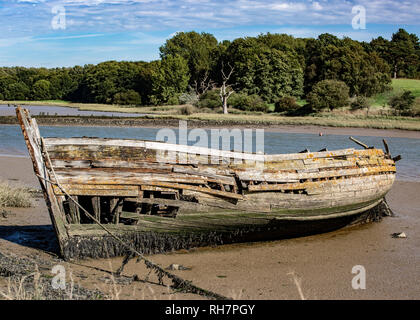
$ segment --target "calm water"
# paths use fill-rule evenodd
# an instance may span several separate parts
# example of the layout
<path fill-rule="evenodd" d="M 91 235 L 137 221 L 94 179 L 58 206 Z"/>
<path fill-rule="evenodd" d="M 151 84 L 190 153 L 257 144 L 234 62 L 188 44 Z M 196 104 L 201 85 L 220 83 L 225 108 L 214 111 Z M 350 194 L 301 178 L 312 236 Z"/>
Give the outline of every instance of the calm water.
<path fill-rule="evenodd" d="M 53 106 L 37 106 L 25 105 L 24 107 L 30 111 L 31 115 L 38 115 L 42 113 L 46 115 L 60 115 L 67 116 L 65 115 L 73 116 L 77 115 L 84 116 L 96 116 L 119 117 L 136 117 L 143 116 L 143 114 L 133 113 L 110 112 L 92 111 L 81 111 L 76 108 Z M 0 116 L 16 116 L 15 108 L 12 106 L 4 105 L 0 105 Z"/>
<path fill-rule="evenodd" d="M 301 151 L 307 148 L 312 151 L 317 151 L 324 148 L 330 150 L 348 148 L 359 148 L 356 144 L 349 140 L 348 136 L 340 135 L 326 135 L 322 137 L 314 134 L 291 133 L 275 132 L 266 131 L 264 135 L 264 150 L 267 154 L 286 153 L 293 153 Z M 76 127 L 40 126 L 41 136 L 48 137 L 83 137 L 118 138 L 152 140 L 156 140 L 157 133 L 159 129 L 153 128 L 130 128 L 108 127 Z M 386 139 L 390 147 L 393 156 L 401 154 L 403 159 L 397 163 L 398 178 L 402 180 L 415 181 L 420 181 L 420 139 L 396 138 L 388 137 Z M 16 125 L 0 125 L 0 155 L 28 156 L 23 137 L 20 128 Z M 383 148 L 382 137 L 362 136 L 354 136 L 358 139 L 371 146 Z M 194 144 L 194 141 L 188 144 Z"/>

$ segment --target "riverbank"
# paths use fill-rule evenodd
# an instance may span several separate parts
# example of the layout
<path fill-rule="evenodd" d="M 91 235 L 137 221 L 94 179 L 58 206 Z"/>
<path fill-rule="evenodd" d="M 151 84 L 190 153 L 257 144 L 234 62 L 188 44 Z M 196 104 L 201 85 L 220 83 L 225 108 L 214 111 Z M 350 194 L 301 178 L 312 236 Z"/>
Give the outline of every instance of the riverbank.
<path fill-rule="evenodd" d="M 380 120 L 374 119 L 358 120 L 356 119 L 344 121 L 344 120 L 307 117 L 278 117 L 272 116 L 268 118 L 263 115 L 261 119 L 255 116 L 246 116 L 237 117 L 233 115 L 218 118 L 205 116 L 201 117 L 189 116 L 154 116 L 149 115 L 136 118 L 129 117 L 119 118 L 115 117 L 75 116 L 35 116 L 39 125 L 50 126 L 92 126 L 115 127 L 140 127 L 163 128 L 175 128 L 179 126 L 179 121 L 184 120 L 188 121 L 188 128 L 242 128 L 263 129 L 273 131 L 280 131 L 294 133 L 313 133 L 326 132 L 332 134 L 347 134 L 351 131 L 359 135 L 391 136 L 420 138 L 420 120 L 408 120 L 405 122 L 398 120 Z M 0 116 L 0 124 L 18 124 L 17 118 L 13 116 Z"/>
<path fill-rule="evenodd" d="M 298 279 L 305 299 L 420 299 L 418 266 L 420 262 L 420 235 L 417 231 L 420 227 L 420 200 L 418 196 L 420 183 L 397 181 L 386 198 L 396 216 L 383 219 L 379 222 L 312 236 L 286 240 L 210 247 L 150 256 L 151 260 L 165 267 L 175 263 L 191 268 L 173 272 L 199 286 L 229 297 L 243 299 L 301 299 L 294 277 Z M 156 276 L 152 274 L 147 281 L 143 281 L 148 273 L 142 263 L 129 262 L 121 278 L 114 278 L 109 274 L 121 265 L 122 258 L 102 259 L 91 259 L 70 263 L 62 261 L 56 257 L 55 237 L 44 200 L 36 197 L 33 208 L 10 209 L 7 218 L 0 217 L 0 247 L 3 254 L 12 255 L 37 261 L 50 261 L 39 270 L 51 278 L 51 266 L 59 264 L 65 267 L 69 281 L 71 276 L 74 283 L 90 290 L 99 290 L 115 299 L 201 299 L 204 297 L 176 292 L 159 284 Z M 0 179 L 29 187 L 39 187 L 29 158 L 0 157 Z M 356 265 L 363 265 L 366 271 L 366 290 L 356 290 L 352 288 L 352 268 Z M 390 234 L 405 231 L 407 239 L 395 239 Z M 6 277 L 0 277 L 0 290 L 7 290 Z"/>
<path fill-rule="evenodd" d="M 227 115 L 220 113 L 200 113 L 200 109 L 195 109 L 195 113 L 188 115 L 181 114 L 181 110 L 184 106 L 177 105 L 167 106 L 127 107 L 115 105 L 91 104 L 82 104 L 62 102 L 44 102 L 0 101 L 0 104 L 42 105 L 51 107 L 50 115 L 54 113 L 54 106 L 76 108 L 82 111 L 126 113 L 133 114 L 138 113 L 140 117 L 125 117 L 121 118 L 113 117 L 83 116 L 72 117 L 60 116 L 37 116 L 38 122 L 47 125 L 65 125 L 74 121 L 81 125 L 126 126 L 160 126 L 180 120 L 189 120 L 195 127 L 218 126 L 237 126 L 244 127 L 249 126 L 255 128 L 287 125 L 302 126 L 307 125 L 344 128 L 344 127 L 405 130 L 420 131 L 420 118 L 391 116 L 371 111 L 369 117 L 363 112 L 350 112 L 346 110 L 337 110 L 333 112 L 326 112 L 310 116 L 288 117 L 273 113 L 248 113 L 237 110 Z M 0 124 L 7 124 L 16 123 L 12 116 L 0 116 Z"/>

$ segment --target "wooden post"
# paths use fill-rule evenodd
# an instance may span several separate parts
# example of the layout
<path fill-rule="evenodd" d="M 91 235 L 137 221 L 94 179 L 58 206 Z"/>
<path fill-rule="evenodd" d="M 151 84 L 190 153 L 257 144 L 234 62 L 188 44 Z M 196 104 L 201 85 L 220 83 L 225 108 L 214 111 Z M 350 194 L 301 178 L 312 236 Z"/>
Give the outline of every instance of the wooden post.
<path fill-rule="evenodd" d="M 70 199 L 68 203 L 69 207 L 69 211 L 70 215 L 72 218 L 72 223 L 75 224 L 80 224 L 80 212 L 79 207 L 72 201 Z M 78 200 L 78 196 L 73 196 L 73 197 L 77 202 Z"/>
<path fill-rule="evenodd" d="M 363 143 L 352 137 L 349 137 L 350 141 L 351 139 L 352 141 L 366 149 L 367 149 L 371 148 L 367 145 Z"/>
<path fill-rule="evenodd" d="M 100 197 L 94 196 L 96 197 L 92 197 L 92 206 L 95 217 L 99 222 L 100 220 L 101 211 L 100 204 Z"/>
<path fill-rule="evenodd" d="M 391 156 L 390 152 L 389 147 L 386 140 L 384 139 L 382 140 L 385 148 L 385 152 L 388 157 L 392 157 Z"/>

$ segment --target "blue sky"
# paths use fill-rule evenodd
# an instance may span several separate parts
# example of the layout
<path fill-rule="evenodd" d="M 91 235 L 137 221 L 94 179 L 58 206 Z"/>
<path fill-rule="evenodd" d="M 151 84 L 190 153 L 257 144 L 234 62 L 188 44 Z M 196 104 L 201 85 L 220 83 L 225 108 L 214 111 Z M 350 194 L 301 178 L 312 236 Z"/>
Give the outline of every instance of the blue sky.
<path fill-rule="evenodd" d="M 327 0 L 186 0 L 59 0 L 55 1 L 41 0 L 0 0 L 0 66 L 19 66 L 50 67 L 81 65 L 111 60 L 150 61 L 159 57 L 159 47 L 169 38 L 179 31 L 211 32 L 219 40 L 232 40 L 238 37 L 253 36 L 266 32 L 291 34 L 298 37 L 316 37 L 322 33 L 329 32 L 340 37 L 347 36 L 359 40 L 368 41 L 380 35 L 389 39 L 398 28 L 404 28 L 411 33 L 420 34 L 420 1 L 361 0 L 357 1 Z M 353 29 L 352 20 L 357 13 L 352 13 L 352 8 L 358 5 L 366 10 L 366 29 Z"/>

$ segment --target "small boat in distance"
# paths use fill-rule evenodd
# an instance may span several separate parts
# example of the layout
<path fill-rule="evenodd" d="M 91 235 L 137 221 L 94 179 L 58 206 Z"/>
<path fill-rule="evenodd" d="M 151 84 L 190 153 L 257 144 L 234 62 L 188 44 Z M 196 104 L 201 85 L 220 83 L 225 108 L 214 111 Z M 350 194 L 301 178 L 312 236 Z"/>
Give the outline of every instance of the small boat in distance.
<path fill-rule="evenodd" d="M 36 121 L 27 110 L 17 106 L 16 113 L 33 163 L 34 171 L 41 185 L 57 237 L 62 258 L 71 259 L 94 257 L 109 257 L 127 254 L 127 249 L 116 237 L 141 252 L 147 254 L 203 246 L 239 242 L 286 238 L 330 231 L 346 226 L 375 219 L 388 209 L 384 197 L 391 188 L 395 179 L 396 169 L 395 163 L 400 157 L 392 159 L 385 141 L 385 150 L 371 148 L 357 141 L 364 149 L 345 149 L 341 150 L 268 155 L 227 151 L 141 140 L 89 138 L 41 138 Z M 176 155 L 170 159 L 160 156 L 170 151 Z M 209 157 L 219 157 L 216 165 Z"/>

